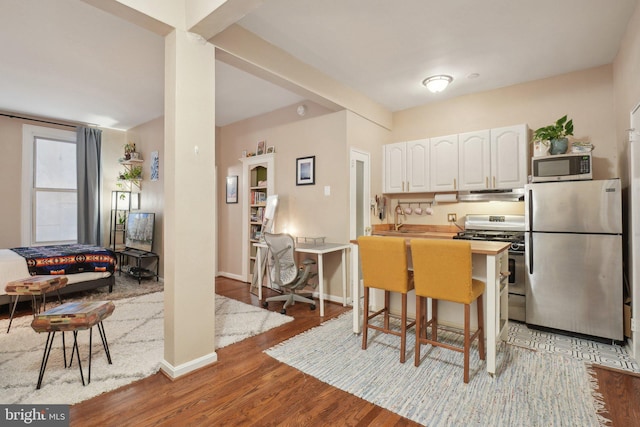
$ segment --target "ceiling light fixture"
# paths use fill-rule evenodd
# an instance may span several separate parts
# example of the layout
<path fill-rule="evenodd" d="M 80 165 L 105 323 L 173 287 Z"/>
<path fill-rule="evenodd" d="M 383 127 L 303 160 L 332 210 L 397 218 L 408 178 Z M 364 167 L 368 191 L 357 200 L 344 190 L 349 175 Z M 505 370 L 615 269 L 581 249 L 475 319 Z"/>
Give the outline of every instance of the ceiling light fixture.
<path fill-rule="evenodd" d="M 422 83 L 429 91 L 434 93 L 441 92 L 452 82 L 453 78 L 447 75 L 437 75 L 426 78 Z"/>

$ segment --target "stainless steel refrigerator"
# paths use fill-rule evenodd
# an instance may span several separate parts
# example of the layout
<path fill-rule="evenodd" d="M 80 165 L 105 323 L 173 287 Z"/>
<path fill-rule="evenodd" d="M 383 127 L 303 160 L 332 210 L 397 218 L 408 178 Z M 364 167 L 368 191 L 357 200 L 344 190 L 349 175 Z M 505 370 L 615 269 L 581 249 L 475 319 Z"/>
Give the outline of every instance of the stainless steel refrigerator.
<path fill-rule="evenodd" d="M 623 306 L 621 188 L 620 179 L 539 183 L 525 185 L 525 263 L 527 274 L 526 287 L 526 323 L 551 328 L 615 340 L 623 340 Z"/>

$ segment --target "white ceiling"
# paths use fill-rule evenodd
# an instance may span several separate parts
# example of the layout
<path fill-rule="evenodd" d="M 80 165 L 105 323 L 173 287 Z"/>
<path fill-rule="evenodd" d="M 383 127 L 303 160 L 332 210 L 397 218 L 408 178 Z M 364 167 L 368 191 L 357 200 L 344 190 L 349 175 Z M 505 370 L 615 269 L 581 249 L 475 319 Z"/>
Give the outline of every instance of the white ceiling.
<path fill-rule="evenodd" d="M 397 111 L 443 99 L 501 87 L 610 63 L 615 58 L 622 36 L 638 0 L 539 0 L 535 1 L 485 0 L 432 1 L 428 0 L 269 0 L 238 23 L 243 27 L 393 111 Z M 125 129 L 163 115 L 163 38 L 77 0 L 0 0 L 0 110 Z M 216 76 L 216 124 L 224 125 L 302 101 L 300 96 L 218 61 Z M 455 79 L 447 91 L 436 95 L 428 93 L 420 83 L 426 76 L 440 73 L 449 74 Z M 467 78 L 472 73 L 480 74 L 476 79 Z"/>

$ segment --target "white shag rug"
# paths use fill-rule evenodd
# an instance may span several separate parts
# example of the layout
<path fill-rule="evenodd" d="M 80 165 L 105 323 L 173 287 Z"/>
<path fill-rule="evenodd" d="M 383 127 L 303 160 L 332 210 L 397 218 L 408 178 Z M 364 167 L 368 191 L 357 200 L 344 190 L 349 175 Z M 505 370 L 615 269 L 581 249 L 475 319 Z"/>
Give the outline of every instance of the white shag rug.
<path fill-rule="evenodd" d="M 607 422 L 601 415 L 603 404 L 595 389 L 597 385 L 584 363 L 567 357 L 536 352 L 502 343 L 497 361 L 498 371 L 492 378 L 486 371 L 486 363 L 479 360 L 477 346 L 473 346 L 470 362 L 470 383 L 463 384 L 463 354 L 440 348 L 423 345 L 421 351 L 422 360 L 419 367 L 414 367 L 415 329 L 410 328 L 407 339 L 407 356 L 404 365 L 399 362 L 400 338 L 370 330 L 367 350 L 361 350 L 362 337 L 351 332 L 352 314 L 346 314 L 264 351 L 270 356 L 322 381 L 414 421 L 431 427 L 442 426 L 603 426 Z M 439 331 L 439 340 L 446 336 L 459 345 L 458 335 Z"/>
<path fill-rule="evenodd" d="M 27 315 L 13 320 L 10 333 L 6 333 L 8 320 L 0 320 L 0 402 L 4 404 L 74 404 L 154 374 L 159 370 L 164 351 L 163 330 L 163 292 L 149 294 L 114 301 L 116 307 L 112 315 L 103 322 L 107 337 L 113 364 L 108 365 L 97 328 L 93 332 L 93 351 L 90 383 L 83 387 L 76 359 L 70 368 L 64 369 L 61 334 L 57 332 L 45 372 L 41 389 L 35 390 L 47 334 L 34 332 L 30 325 L 32 317 Z M 221 348 L 293 320 L 291 316 L 286 316 L 221 296 L 216 294 L 216 348 Z M 82 364 L 86 383 L 88 370 L 88 331 L 79 331 L 78 336 Z M 71 333 L 65 333 L 68 360 L 73 338 Z"/>

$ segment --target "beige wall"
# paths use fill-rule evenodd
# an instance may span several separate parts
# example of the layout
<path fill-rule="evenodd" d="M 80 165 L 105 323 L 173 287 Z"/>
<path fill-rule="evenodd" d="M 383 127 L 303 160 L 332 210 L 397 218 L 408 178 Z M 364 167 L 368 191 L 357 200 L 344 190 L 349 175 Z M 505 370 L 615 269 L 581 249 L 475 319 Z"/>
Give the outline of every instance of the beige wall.
<path fill-rule="evenodd" d="M 0 209 L 2 220 L 0 227 L 0 248 L 8 248 L 21 246 L 21 211 L 22 143 L 22 125 L 26 123 L 35 124 L 31 122 L 27 122 L 0 116 L 0 146 L 3 153 L 0 157 L 0 180 L 3 184 L 0 188 L 0 197 L 2 201 Z"/>

